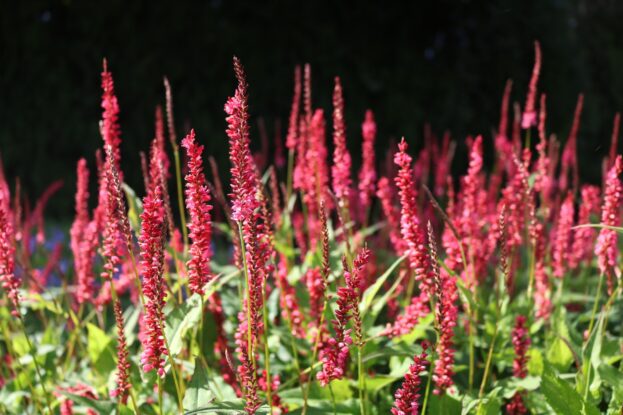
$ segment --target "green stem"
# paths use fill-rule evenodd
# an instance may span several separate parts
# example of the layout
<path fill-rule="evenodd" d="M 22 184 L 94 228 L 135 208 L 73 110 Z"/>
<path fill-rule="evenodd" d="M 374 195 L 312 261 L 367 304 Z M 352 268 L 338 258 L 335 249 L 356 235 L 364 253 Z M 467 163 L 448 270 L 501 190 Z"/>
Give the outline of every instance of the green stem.
<path fill-rule="evenodd" d="M 271 381 L 270 360 L 270 356 L 268 344 L 268 322 L 264 284 L 263 285 L 262 293 L 263 301 L 263 315 L 264 327 L 263 334 L 264 350 L 264 354 L 266 377 L 266 393 L 267 399 L 270 409 L 270 414 L 273 414 L 272 388 Z"/>
<path fill-rule="evenodd" d="M 328 384 L 328 385 L 332 400 L 334 415 L 337 415 L 336 402 L 336 401 L 333 389 L 331 383 Z"/>
<path fill-rule="evenodd" d="M 490 370 L 495 343 L 498 333 L 498 329 L 499 325 L 496 323 L 494 332 L 489 349 L 484 373 L 479 392 L 479 400 L 483 396 L 487 381 Z M 479 406 L 482 405 L 482 400 L 481 400 Z"/>
<path fill-rule="evenodd" d="M 157 376 L 158 390 L 158 399 L 160 410 L 160 415 L 164 415 L 163 400 L 163 391 L 162 378 L 159 376 Z"/>
<path fill-rule="evenodd" d="M 432 374 L 434 370 L 434 360 L 432 352 L 431 355 L 431 362 L 430 366 L 428 379 L 423 402 L 422 407 L 422 415 L 425 415 L 427 410 L 428 398 L 429 400 L 430 391 L 432 380 Z"/>
<path fill-rule="evenodd" d="M 361 340 L 358 345 L 358 356 L 357 360 L 358 368 L 358 386 L 359 390 L 360 410 L 362 415 L 365 415 L 366 413 L 364 398 L 365 386 L 364 369 L 362 360 L 363 352 L 363 345 Z"/>
<path fill-rule="evenodd" d="M 241 247 L 241 255 L 243 263 L 244 278 L 245 282 L 245 287 L 247 302 L 246 310 L 247 328 L 247 349 L 249 357 L 253 363 L 254 371 L 255 374 L 255 359 L 253 358 L 254 354 L 253 351 L 251 315 L 249 304 L 250 300 L 250 283 L 249 276 L 248 267 L 246 259 L 246 247 L 244 241 L 244 239 L 241 222 L 238 222 L 239 239 Z M 244 300 L 242 305 L 244 308 Z"/>
<path fill-rule="evenodd" d="M 27 342 L 28 347 L 32 357 L 36 372 L 40 382 L 45 398 L 47 407 L 50 415 L 54 413 L 52 409 L 51 404 L 50 398 L 47 391 L 44 380 L 41 374 L 41 370 L 39 366 L 33 345 L 29 337 L 21 314 L 19 314 L 18 319 L 20 323 L 22 329 Z"/>
<path fill-rule="evenodd" d="M 600 277 L 599 277 L 596 296 L 591 315 L 588 331 L 587 342 L 590 337 L 592 331 L 599 302 L 601 294 L 604 276 L 604 274 L 600 272 Z"/>

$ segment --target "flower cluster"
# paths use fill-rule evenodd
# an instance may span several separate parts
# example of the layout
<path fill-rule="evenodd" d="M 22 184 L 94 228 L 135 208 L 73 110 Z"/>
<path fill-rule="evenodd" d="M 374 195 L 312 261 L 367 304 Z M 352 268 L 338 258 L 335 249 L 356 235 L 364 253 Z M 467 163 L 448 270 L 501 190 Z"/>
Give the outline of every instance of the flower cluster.
<path fill-rule="evenodd" d="M 370 251 L 364 247 L 355 258 L 352 270 L 348 270 L 347 264 L 344 265 L 345 270 L 344 277 L 346 285 L 338 288 L 337 297 L 337 308 L 335 312 L 335 318 L 332 323 L 335 335 L 327 340 L 320 351 L 320 360 L 323 364 L 322 371 L 317 374 L 317 378 L 322 385 L 327 385 L 331 380 L 343 378 L 349 354 L 349 347 L 353 341 L 350 334 L 352 330 L 347 328 L 349 321 L 354 318 L 354 323 L 357 341 L 361 342 L 361 322 L 359 316 L 358 308 L 363 271 L 370 258 Z"/>
<path fill-rule="evenodd" d="M 192 241 L 190 248 L 190 258 L 187 264 L 188 271 L 189 287 L 191 292 L 203 295 L 203 287 L 211 278 L 210 264 L 212 227 L 211 215 L 210 194 L 204 174 L 202 156 L 203 147 L 196 143 L 194 130 L 191 131 L 182 142 L 182 146 L 187 150 L 188 160 L 188 172 L 185 178 L 186 182 L 186 207 L 189 213 L 190 220 L 188 226 L 190 231 L 189 235 Z"/>
<path fill-rule="evenodd" d="M 342 88 L 340 78 L 336 76 L 333 97 L 333 137 L 334 147 L 332 171 L 332 184 L 333 190 L 338 200 L 345 201 L 349 199 L 351 183 L 351 157 L 346 145 L 346 129 L 344 119 L 344 104 Z"/>
<path fill-rule="evenodd" d="M 128 351 L 124 329 L 124 323 L 122 310 L 120 301 L 117 297 L 113 307 L 116 324 L 117 334 L 117 367 L 116 388 L 111 393 L 111 397 L 118 397 L 124 404 L 127 400 L 128 392 L 131 387 L 129 380 L 129 375 L 130 365 Z"/>
<path fill-rule="evenodd" d="M 145 373 L 155 369 L 159 376 L 164 376 L 164 362 L 163 355 L 167 354 L 163 335 L 164 317 L 163 310 L 166 294 L 165 282 L 163 274 L 164 260 L 164 248 L 165 216 L 160 186 L 157 186 L 154 193 L 145 197 L 143 203 L 142 223 L 139 241 L 141 252 L 141 268 L 143 276 L 142 288 L 145 301 L 145 321 L 147 338 L 141 358 L 142 367 Z"/>
<path fill-rule="evenodd" d="M 513 376 L 520 378 L 525 378 L 527 375 L 527 361 L 528 363 L 527 351 L 531 343 L 526 325 L 526 318 L 521 315 L 516 318 L 515 325 L 512 334 L 512 341 L 515 352 L 515 358 L 513 364 Z M 506 407 L 507 413 L 509 414 L 518 415 L 528 413 L 523 402 L 523 397 L 521 392 L 516 392 L 511 401 Z"/>
<path fill-rule="evenodd" d="M 14 228 L 12 222 L 9 205 L 9 201 L 4 192 L 0 192 L 0 281 L 12 304 L 13 309 L 11 313 L 16 316 L 19 315 L 19 305 L 20 301 L 19 288 L 21 285 L 21 280 L 15 273 L 15 261 Z"/>
<path fill-rule="evenodd" d="M 609 171 L 606 178 L 601 218 L 601 224 L 608 226 L 618 226 L 619 224 L 621 199 L 623 195 L 623 185 L 619 177 L 623 171 L 623 160 L 619 154 L 616 159 L 614 164 Z M 595 254 L 598 259 L 598 265 L 601 273 L 608 277 L 608 287 L 610 293 L 614 289 L 613 272 L 617 265 L 618 247 L 618 240 L 617 231 L 610 228 L 605 227 L 600 229 L 595 249 Z"/>
<path fill-rule="evenodd" d="M 414 362 L 410 365 L 409 370 L 400 388 L 396 391 L 394 405 L 391 411 L 392 415 L 417 415 L 419 412 L 420 387 L 422 382 L 421 375 L 428 365 L 426 349 L 428 344 L 422 343 L 423 352 L 414 357 Z"/>
<path fill-rule="evenodd" d="M 568 266 L 571 254 L 571 243 L 572 229 L 574 222 L 574 210 L 573 195 L 569 193 L 560 207 L 553 245 L 553 251 L 552 255 L 554 272 L 555 277 L 562 278 Z"/>
<path fill-rule="evenodd" d="M 539 42 L 535 40 L 535 61 L 529 86 L 528 93 L 522 117 L 521 124 L 522 128 L 527 129 L 537 125 L 537 115 L 535 106 L 537 95 L 537 86 L 540 73 L 541 63 L 541 51 Z"/>
<path fill-rule="evenodd" d="M 376 136 L 377 128 L 372 110 L 366 110 L 365 119 L 362 125 L 362 135 L 363 139 L 362 146 L 362 164 L 359 173 L 359 207 L 364 214 L 371 203 L 371 199 L 375 192 L 376 177 L 376 165 L 374 145 Z"/>

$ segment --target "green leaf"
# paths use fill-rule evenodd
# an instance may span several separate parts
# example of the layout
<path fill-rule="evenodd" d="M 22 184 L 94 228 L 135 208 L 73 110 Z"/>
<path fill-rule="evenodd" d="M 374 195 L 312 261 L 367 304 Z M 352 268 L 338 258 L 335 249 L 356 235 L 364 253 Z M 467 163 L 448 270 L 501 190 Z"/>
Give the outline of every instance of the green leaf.
<path fill-rule="evenodd" d="M 534 348 L 530 348 L 527 354 L 528 358 L 527 368 L 530 375 L 539 376 L 543 373 L 544 365 L 542 352 L 538 349 Z"/>
<path fill-rule="evenodd" d="M 453 415 L 460 414 L 462 406 L 461 402 L 454 397 L 448 394 L 438 395 L 430 394 L 428 404 L 427 413 L 431 414 L 440 415 Z"/>
<path fill-rule="evenodd" d="M 602 380 L 613 388 L 614 395 L 619 401 L 623 401 L 623 373 L 612 366 L 602 363 L 597 370 Z"/>
<path fill-rule="evenodd" d="M 183 338 L 187 330 L 199 323 L 201 316 L 201 298 L 197 293 L 190 297 L 179 307 L 172 308 L 166 316 L 166 322 L 165 333 L 170 349 L 170 353 L 174 356 L 180 353 L 183 345 Z"/>
<path fill-rule="evenodd" d="M 194 410 L 209 405 L 214 398 L 212 391 L 209 388 L 209 378 L 207 372 L 200 359 L 196 357 L 195 362 L 195 368 L 190 382 L 188 385 L 183 401 L 183 406 L 185 410 Z"/>
<path fill-rule="evenodd" d="M 72 401 L 80 405 L 94 410 L 100 414 L 110 414 L 115 413 L 116 407 L 117 406 L 116 402 L 105 400 L 95 400 L 61 390 L 58 391 Z"/>
<path fill-rule="evenodd" d="M 113 347 L 113 341 L 103 330 L 91 323 L 87 323 L 87 338 L 88 342 L 87 347 L 87 352 L 92 363 L 97 371 L 102 374 L 112 371 L 115 367 L 115 355 Z"/>
<path fill-rule="evenodd" d="M 496 415 L 500 414 L 500 410 L 502 406 L 502 401 L 497 397 L 487 397 L 482 400 L 482 404 L 480 404 L 476 407 L 478 408 L 476 414 L 479 415 Z"/>
<path fill-rule="evenodd" d="M 541 389 L 548 403 L 556 414 L 562 415 L 575 414 L 598 415 L 599 411 L 589 402 L 585 402 L 575 389 L 567 382 L 561 379 L 554 374 L 551 369 L 547 368 L 542 378 Z"/>
<path fill-rule="evenodd" d="M 366 315 L 373 302 L 375 297 L 382 286 L 388 278 L 398 266 L 405 258 L 405 256 L 402 256 L 393 263 L 381 276 L 376 279 L 375 283 L 370 286 L 363 294 L 359 307 L 362 318 Z"/>
<path fill-rule="evenodd" d="M 556 337 L 549 347 L 546 354 L 548 362 L 555 366 L 558 370 L 562 371 L 566 370 L 573 361 L 573 354 L 569 347 L 563 339 L 559 337 Z"/>
<path fill-rule="evenodd" d="M 374 393 L 378 392 L 378 391 L 402 378 L 402 377 L 393 376 L 389 375 L 376 375 L 373 377 L 367 377 L 365 382 L 366 384 L 366 389 Z"/>

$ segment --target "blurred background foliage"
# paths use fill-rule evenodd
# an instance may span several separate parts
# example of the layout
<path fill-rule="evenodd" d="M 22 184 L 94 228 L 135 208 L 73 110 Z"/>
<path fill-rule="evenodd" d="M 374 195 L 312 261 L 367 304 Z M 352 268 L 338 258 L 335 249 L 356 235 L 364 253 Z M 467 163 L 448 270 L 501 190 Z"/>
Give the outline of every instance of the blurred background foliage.
<path fill-rule="evenodd" d="M 208 154 L 216 155 L 224 172 L 228 167 L 223 104 L 235 86 L 230 57 L 239 55 L 248 72 L 252 117 L 264 116 L 272 136 L 275 119 L 282 119 L 284 130 L 291 99 L 293 66 L 307 61 L 313 65 L 313 104 L 329 110 L 334 75 L 341 75 L 344 85 L 349 139 L 355 160 L 359 157 L 360 124 L 366 107 L 374 109 L 379 127 L 378 149 L 385 151 L 391 138 L 406 136 L 411 143 L 420 143 L 426 121 L 439 136 L 448 128 L 461 144 L 467 134 L 483 133 L 488 140 L 498 121 L 501 95 L 507 78 L 514 79 L 513 99 L 523 103 L 533 61 L 533 39 L 542 41 L 543 67 L 540 89 L 548 93 L 548 130 L 566 139 L 578 93 L 585 92 L 585 106 L 578 145 L 582 173 L 587 180 L 599 182 L 601 158 L 607 151 L 613 116 L 623 106 L 623 2 L 612 0 L 546 0 L 367 2 L 336 1 L 277 2 L 203 0 L 145 2 L 114 0 L 103 2 L 66 0 L 60 1 L 33 0 L 2 3 L 0 17 L 0 153 L 11 181 L 18 176 L 32 201 L 55 179 L 64 179 L 65 187 L 51 202 L 47 212 L 59 218 L 72 218 L 76 160 L 85 155 L 94 170 L 94 152 L 102 143 L 97 129 L 100 116 L 100 77 L 102 58 L 107 57 L 114 76 L 121 109 L 123 168 L 128 182 L 142 193 L 138 151 L 146 150 L 153 135 L 154 106 L 163 102 L 162 75 L 168 75 L 173 87 L 178 136 L 182 136 L 189 125 L 194 127 Z M 466 165 L 461 153 L 455 164 L 458 173 Z"/>

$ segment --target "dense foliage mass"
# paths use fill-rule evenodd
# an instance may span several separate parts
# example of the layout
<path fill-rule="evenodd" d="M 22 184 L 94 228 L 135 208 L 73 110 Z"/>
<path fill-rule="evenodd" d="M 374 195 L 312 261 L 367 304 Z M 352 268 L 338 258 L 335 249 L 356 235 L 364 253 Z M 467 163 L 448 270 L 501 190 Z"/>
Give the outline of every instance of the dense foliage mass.
<path fill-rule="evenodd" d="M 178 142 L 170 86 L 165 78 L 166 110 L 156 109 L 154 138 L 148 152 L 141 154 L 144 187 L 142 199 L 124 183 L 119 106 L 111 73 L 104 61 L 101 132 L 103 145 L 93 162 L 78 160 L 74 219 L 68 237 L 51 235 L 44 225 L 44 207 L 59 185 L 54 183 L 31 209 L 9 178 L 0 174 L 0 279 L 3 287 L 0 326 L 0 409 L 3 413 L 92 414 L 251 413 L 336 414 L 620 414 L 623 409 L 623 345 L 619 246 L 623 161 L 617 153 L 619 115 L 615 117 L 610 155 L 601 162 L 604 174 L 601 186 L 579 183 L 577 145 L 583 102 L 580 94 L 569 138 L 561 140 L 546 131 L 546 96 L 537 91 L 542 59 L 539 44 L 535 42 L 535 62 L 524 105 L 515 104 L 509 117 L 513 82 L 506 83 L 498 128 L 491 141 L 480 135 L 465 138 L 469 156 L 467 171 L 457 180 L 451 173 L 456 142 L 448 133 L 440 139 L 428 130 L 416 155 L 411 139 L 388 145 L 386 156 L 374 153 L 377 128 L 373 110 L 366 111 L 361 127 L 361 169 L 354 173 L 343 112 L 349 98 L 337 76 L 334 83 L 331 134 L 327 132 L 326 112 L 313 106 L 311 66 L 295 68 L 293 97 L 286 137 L 275 136 L 274 153 L 268 154 L 268 136 L 261 135 L 262 151 L 252 153 L 249 126 L 249 87 L 242 64 L 234 57 L 235 91 L 224 105 L 231 177 L 229 187 L 221 182 L 215 159 L 204 157 L 201 140 L 192 129 Z M 496 151 L 491 171 L 484 169 L 483 150 L 489 141 Z M 89 196 L 89 181 L 97 181 L 98 194 Z"/>

